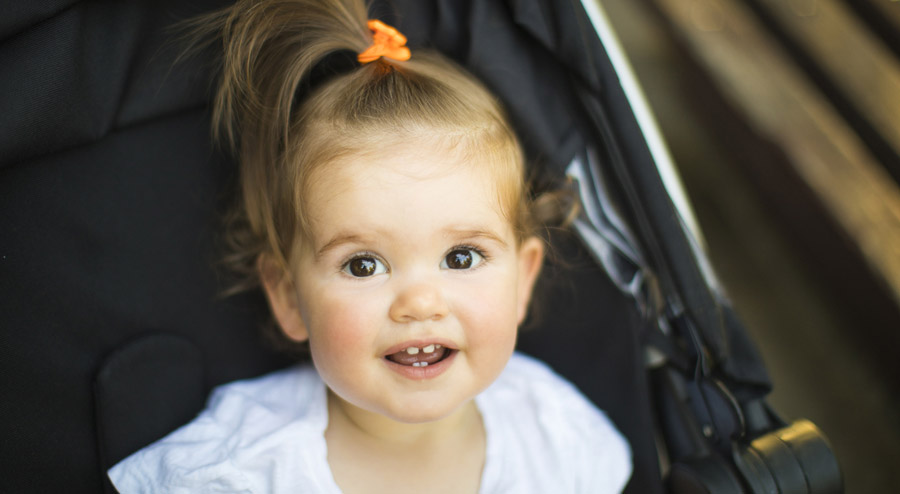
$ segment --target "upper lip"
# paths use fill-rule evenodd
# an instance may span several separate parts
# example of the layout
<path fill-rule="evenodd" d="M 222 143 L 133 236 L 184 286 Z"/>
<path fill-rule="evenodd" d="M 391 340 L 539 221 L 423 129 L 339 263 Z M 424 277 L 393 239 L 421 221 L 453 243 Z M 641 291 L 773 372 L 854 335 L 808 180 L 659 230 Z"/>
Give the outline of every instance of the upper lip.
<path fill-rule="evenodd" d="M 458 350 L 458 346 L 451 340 L 443 338 L 421 338 L 423 339 L 408 340 L 390 347 L 382 353 L 383 358 L 411 347 L 415 347 L 422 348 L 429 345 L 438 344 L 445 348 L 453 350 Z"/>

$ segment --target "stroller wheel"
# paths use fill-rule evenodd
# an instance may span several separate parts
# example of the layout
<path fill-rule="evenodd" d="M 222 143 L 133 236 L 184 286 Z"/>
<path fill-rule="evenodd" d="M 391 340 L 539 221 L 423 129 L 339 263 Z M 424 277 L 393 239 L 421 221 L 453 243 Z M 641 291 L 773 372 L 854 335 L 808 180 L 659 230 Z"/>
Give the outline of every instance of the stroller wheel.
<path fill-rule="evenodd" d="M 734 450 L 734 460 L 752 493 L 817 494 L 837 494 L 843 492 L 843 483 L 838 463 L 826 438 L 812 422 L 802 419 L 783 428 L 764 435 L 743 446 L 736 446 Z"/>

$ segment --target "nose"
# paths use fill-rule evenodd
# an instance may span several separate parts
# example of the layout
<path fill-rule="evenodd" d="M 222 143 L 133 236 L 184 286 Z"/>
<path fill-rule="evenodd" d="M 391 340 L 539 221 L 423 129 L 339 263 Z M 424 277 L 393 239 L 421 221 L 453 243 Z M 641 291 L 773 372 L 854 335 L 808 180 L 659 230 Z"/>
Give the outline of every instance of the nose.
<path fill-rule="evenodd" d="M 398 292 L 390 308 L 390 318 L 397 322 L 406 322 L 432 320 L 440 320 L 448 314 L 448 308 L 444 298 L 438 287 L 429 283 L 420 282 L 408 285 Z"/>

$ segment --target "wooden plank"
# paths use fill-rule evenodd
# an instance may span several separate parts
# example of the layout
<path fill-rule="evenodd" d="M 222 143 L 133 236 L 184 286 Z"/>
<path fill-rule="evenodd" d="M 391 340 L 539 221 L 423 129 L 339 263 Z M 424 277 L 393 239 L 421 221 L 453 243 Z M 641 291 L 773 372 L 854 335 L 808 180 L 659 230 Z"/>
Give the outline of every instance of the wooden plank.
<path fill-rule="evenodd" d="M 861 3 L 866 4 L 880 13 L 886 22 L 893 26 L 896 31 L 900 32 L 900 0 L 852 0 Z"/>
<path fill-rule="evenodd" d="M 896 302 L 900 304 L 900 189 L 873 158 L 854 132 L 785 53 L 771 38 L 753 15 L 740 3 L 734 0 L 656 0 L 657 5 L 678 28 L 693 51 L 702 61 L 727 97 L 745 111 L 751 125 L 786 152 L 797 171 L 816 193 L 825 207 L 847 233 L 855 239 L 873 274 L 880 277 L 890 289 Z"/>
<path fill-rule="evenodd" d="M 900 62 L 863 21 L 856 16 L 844 2 L 836 0 L 756 0 L 825 72 L 826 77 L 837 85 L 841 91 L 892 148 L 894 156 L 900 156 Z M 883 1 L 877 2 L 879 10 L 888 16 L 893 15 L 900 23 L 900 3 Z"/>

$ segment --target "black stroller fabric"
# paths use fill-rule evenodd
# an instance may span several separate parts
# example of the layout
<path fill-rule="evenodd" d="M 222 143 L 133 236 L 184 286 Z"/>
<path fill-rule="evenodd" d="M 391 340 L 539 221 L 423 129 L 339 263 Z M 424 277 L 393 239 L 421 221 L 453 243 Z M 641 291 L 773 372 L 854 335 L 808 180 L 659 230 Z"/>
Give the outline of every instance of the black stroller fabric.
<path fill-rule="evenodd" d="M 223 299 L 217 296 L 215 230 L 234 166 L 209 144 L 208 104 L 210 67 L 202 56 L 187 63 L 172 64 L 180 48 L 165 29 L 175 21 L 224 5 L 222 1 L 175 2 L 51 1 L 5 3 L 0 21 L 0 344 L 2 446 L 1 492 L 113 492 L 104 471 L 120 459 L 193 418 L 212 386 L 289 365 L 290 359 L 274 352 L 262 337 L 258 324 L 266 310 L 259 293 Z M 406 33 L 413 49 L 432 46 L 464 64 L 503 99 L 532 161 L 560 177 L 575 155 L 592 146 L 621 167 L 635 167 L 636 184 L 618 190 L 623 197 L 638 194 L 657 222 L 644 223 L 638 232 L 653 261 L 667 263 L 693 257 L 609 61 L 578 1 L 406 0 L 374 3 L 374 12 Z M 629 440 L 634 453 L 634 474 L 627 493 L 663 492 L 654 437 L 653 405 L 642 353 L 649 322 L 634 300 L 622 293 L 573 236 L 554 235 L 554 250 L 571 267 L 563 273 L 551 266 L 538 327 L 520 334 L 520 349 L 546 360 L 607 412 Z M 723 324 L 720 306 L 696 267 L 677 262 L 666 277 L 684 294 L 685 309 L 697 320 L 713 356 L 741 392 L 754 397 L 764 393 L 769 383 L 752 347 L 735 325 Z"/>

